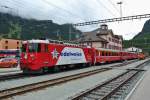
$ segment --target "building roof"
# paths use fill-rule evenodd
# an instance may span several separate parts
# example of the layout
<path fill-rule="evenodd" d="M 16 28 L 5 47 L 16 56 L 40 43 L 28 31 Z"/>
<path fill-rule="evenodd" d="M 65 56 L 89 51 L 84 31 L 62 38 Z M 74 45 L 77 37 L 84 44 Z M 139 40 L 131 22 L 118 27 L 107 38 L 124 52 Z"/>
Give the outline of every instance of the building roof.
<path fill-rule="evenodd" d="M 20 39 L 16 39 L 8 38 L 0 38 L 0 42 L 2 40 L 11 40 L 22 41 Z"/>
<path fill-rule="evenodd" d="M 108 43 L 108 41 L 100 36 L 105 35 L 111 34 L 114 38 L 122 39 L 123 40 L 122 36 L 120 35 L 114 35 L 112 29 L 108 29 L 108 26 L 106 24 L 102 24 L 101 27 L 89 32 L 84 32 L 82 36 L 77 40 L 80 42 L 103 42 Z"/>
<path fill-rule="evenodd" d="M 77 40 L 80 42 L 103 42 L 107 43 L 108 41 L 99 36 L 94 32 L 87 32 L 85 33 L 81 36 L 82 37 Z"/>
<path fill-rule="evenodd" d="M 108 33 L 113 34 L 112 30 L 110 29 L 104 29 L 98 28 L 90 32 L 93 32 L 97 34 L 104 35 L 108 35 Z"/>

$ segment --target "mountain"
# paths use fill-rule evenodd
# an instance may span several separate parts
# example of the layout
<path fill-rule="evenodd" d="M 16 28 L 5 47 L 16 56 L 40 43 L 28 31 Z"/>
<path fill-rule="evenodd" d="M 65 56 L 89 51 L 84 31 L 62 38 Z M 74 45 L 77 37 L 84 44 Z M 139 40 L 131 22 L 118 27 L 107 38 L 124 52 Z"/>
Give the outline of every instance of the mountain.
<path fill-rule="evenodd" d="M 75 28 L 70 24 L 66 24 L 60 25 L 56 23 L 55 23 L 51 20 L 45 20 L 27 19 L 16 16 L 11 15 L 6 13 L 0 13 L 0 37 L 3 38 L 10 38 L 26 40 L 31 39 L 46 38 L 55 39 L 64 40 L 68 40 L 69 38 L 69 31 L 71 34 L 71 40 L 74 40 L 79 37 L 82 33 L 80 30 L 78 30 Z"/>
<path fill-rule="evenodd" d="M 141 32 L 140 32 L 132 39 L 137 39 L 146 38 L 148 36 L 149 38 L 150 34 L 150 19 L 146 21 Z"/>
<path fill-rule="evenodd" d="M 124 48 L 127 48 L 133 46 L 137 47 L 142 48 L 144 52 L 149 52 L 150 54 L 150 44 L 149 46 L 150 42 L 150 19 L 146 21 L 141 32 L 138 33 L 133 39 L 129 40 L 124 40 L 123 42 Z"/>

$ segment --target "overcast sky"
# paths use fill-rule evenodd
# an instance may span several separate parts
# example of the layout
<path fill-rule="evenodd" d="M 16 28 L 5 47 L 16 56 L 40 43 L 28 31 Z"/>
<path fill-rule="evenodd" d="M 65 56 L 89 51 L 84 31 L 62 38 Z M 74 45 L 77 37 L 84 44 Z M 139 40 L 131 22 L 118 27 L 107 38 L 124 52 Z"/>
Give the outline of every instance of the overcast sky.
<path fill-rule="evenodd" d="M 98 20 L 117 17 L 120 17 L 119 10 L 120 12 L 119 5 L 116 3 L 121 0 L 0 0 L 0 11 L 3 12 L 7 12 L 11 13 L 27 18 L 33 18 L 43 20 L 52 20 L 57 23 L 61 24 L 66 23 L 76 23 L 80 22 Z M 139 32 L 141 31 L 144 24 L 147 19 L 143 19 L 139 20 L 127 21 L 111 23 L 107 23 L 109 28 L 113 30 L 114 34 L 123 35 L 124 39 L 130 39 L 134 36 Z M 150 12 L 150 1 L 148 0 L 122 0 L 123 4 L 122 3 L 122 8 L 123 16 L 127 16 L 143 14 L 149 14 Z M 91 31 L 91 30 L 99 27 L 101 25 L 90 25 L 92 26 L 88 26 L 76 27 L 84 31 Z M 8 7 L 10 8 L 6 8 L 6 6 Z"/>

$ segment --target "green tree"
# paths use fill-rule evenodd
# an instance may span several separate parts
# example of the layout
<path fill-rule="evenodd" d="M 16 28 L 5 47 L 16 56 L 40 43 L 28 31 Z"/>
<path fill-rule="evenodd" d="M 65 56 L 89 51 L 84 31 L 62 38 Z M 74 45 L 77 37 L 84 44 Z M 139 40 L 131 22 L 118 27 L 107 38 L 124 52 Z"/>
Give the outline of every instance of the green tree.
<path fill-rule="evenodd" d="M 21 26 L 17 23 L 13 24 L 15 23 L 10 22 L 10 28 L 9 29 L 8 38 L 20 39 L 21 37 L 21 30 L 22 30 Z"/>

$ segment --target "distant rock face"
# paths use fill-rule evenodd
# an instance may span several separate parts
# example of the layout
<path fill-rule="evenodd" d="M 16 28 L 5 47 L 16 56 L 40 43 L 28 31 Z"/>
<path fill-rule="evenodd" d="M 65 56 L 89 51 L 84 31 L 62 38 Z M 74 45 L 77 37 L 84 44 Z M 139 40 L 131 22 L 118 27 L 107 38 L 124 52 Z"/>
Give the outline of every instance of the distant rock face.
<path fill-rule="evenodd" d="M 150 19 L 146 21 L 141 32 L 140 32 L 132 39 L 143 38 L 145 37 L 145 39 L 147 35 L 150 35 Z"/>
<path fill-rule="evenodd" d="M 82 32 L 79 30 L 75 29 L 72 25 L 68 24 L 58 25 L 60 24 L 53 23 L 53 21 L 51 20 L 44 20 L 26 19 L 17 16 L 13 16 L 9 14 L 0 13 L 0 37 L 7 38 L 14 38 L 26 40 L 26 39 L 47 38 L 55 39 L 68 40 L 69 38 L 69 27 L 71 30 L 71 40 L 75 40 L 77 36 L 78 37 L 81 36 Z"/>
<path fill-rule="evenodd" d="M 150 33 L 150 19 L 146 21 L 142 30 L 142 33 Z"/>
<path fill-rule="evenodd" d="M 124 40 L 123 43 L 124 48 L 128 48 L 132 46 L 140 48 L 145 52 L 150 54 L 150 44 L 149 46 L 150 42 L 150 20 L 147 20 L 144 25 L 142 31 L 137 34 L 132 40 Z"/>

